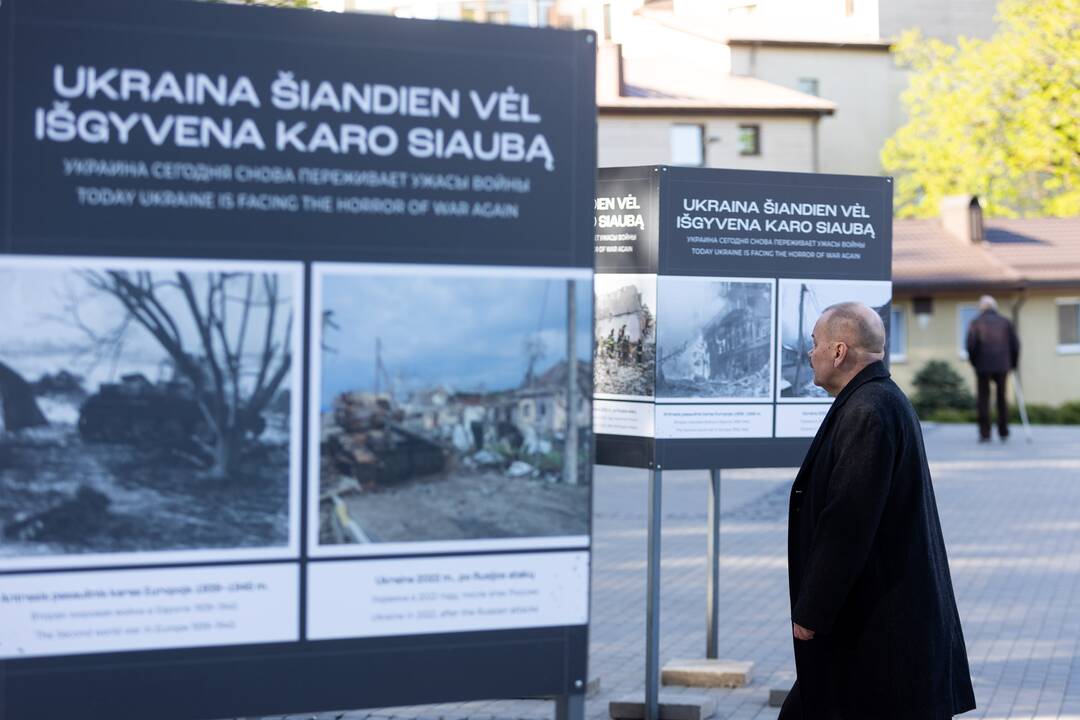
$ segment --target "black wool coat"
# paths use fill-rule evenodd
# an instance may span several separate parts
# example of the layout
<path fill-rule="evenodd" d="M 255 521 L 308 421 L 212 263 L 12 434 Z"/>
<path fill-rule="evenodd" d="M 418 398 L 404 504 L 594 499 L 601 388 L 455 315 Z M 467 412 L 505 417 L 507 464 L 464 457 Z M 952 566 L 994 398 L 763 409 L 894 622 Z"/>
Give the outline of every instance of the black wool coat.
<path fill-rule="evenodd" d="M 794 640 L 797 672 L 806 720 L 939 720 L 975 708 L 966 652 L 919 422 L 910 402 L 891 379 L 880 361 L 865 368 L 839 393 L 818 432 L 793 484 L 789 509 L 788 561 L 793 621 L 817 633 L 810 641 Z"/>
<path fill-rule="evenodd" d="M 970 323 L 966 339 L 966 348 L 969 360 L 978 373 L 1005 374 L 1017 367 L 1020 349 L 1020 343 L 1012 322 L 994 310 L 989 309 L 982 312 Z"/>

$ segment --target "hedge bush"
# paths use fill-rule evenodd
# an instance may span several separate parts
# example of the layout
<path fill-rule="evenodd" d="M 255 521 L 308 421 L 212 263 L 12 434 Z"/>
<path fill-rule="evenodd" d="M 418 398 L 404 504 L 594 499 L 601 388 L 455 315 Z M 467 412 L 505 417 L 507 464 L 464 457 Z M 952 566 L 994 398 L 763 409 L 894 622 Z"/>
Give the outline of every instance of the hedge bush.
<path fill-rule="evenodd" d="M 915 393 L 912 402 L 921 418 L 942 411 L 961 411 L 974 410 L 974 399 L 960 375 L 948 363 L 938 360 L 931 360 L 916 373 L 913 379 Z"/>
<path fill-rule="evenodd" d="M 967 388 L 961 376 L 946 361 L 932 360 L 920 369 L 913 379 L 915 390 L 912 401 L 921 420 L 945 423 L 973 423 L 977 421 L 975 399 Z M 1039 404 L 1027 404 L 1028 419 L 1031 424 L 1080 425 L 1080 401 L 1070 401 L 1058 406 Z M 1009 410 L 1010 423 L 1021 423 L 1018 406 L 1010 405 Z M 993 413 L 993 398 L 991 399 Z"/>

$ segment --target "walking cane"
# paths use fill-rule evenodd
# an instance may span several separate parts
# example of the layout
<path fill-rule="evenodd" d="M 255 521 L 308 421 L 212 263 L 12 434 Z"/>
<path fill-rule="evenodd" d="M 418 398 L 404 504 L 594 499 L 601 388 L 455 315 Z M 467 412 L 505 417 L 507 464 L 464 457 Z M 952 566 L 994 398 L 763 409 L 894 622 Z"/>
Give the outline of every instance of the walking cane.
<path fill-rule="evenodd" d="M 1021 384 L 1019 378 L 1018 372 L 1014 370 L 1013 375 L 1014 386 L 1018 404 L 1019 411 L 1027 442 L 1032 444 L 1033 440 L 1025 402 Z"/>

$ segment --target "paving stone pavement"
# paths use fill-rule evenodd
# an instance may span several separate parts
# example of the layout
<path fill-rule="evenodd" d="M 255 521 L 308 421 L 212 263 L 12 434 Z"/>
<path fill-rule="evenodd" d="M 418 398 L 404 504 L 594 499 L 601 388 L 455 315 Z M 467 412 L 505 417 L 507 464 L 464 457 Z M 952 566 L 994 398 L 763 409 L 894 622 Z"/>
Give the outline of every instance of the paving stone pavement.
<path fill-rule="evenodd" d="M 1008 444 L 979 445 L 972 425 L 942 425 L 923 428 L 972 669 L 978 709 L 961 717 L 975 719 L 1080 720 L 1080 428 L 1034 427 L 1034 443 L 1025 443 L 1019 429 Z M 708 693 L 717 700 L 716 720 L 775 720 L 778 710 L 766 705 L 770 688 L 788 688 L 794 679 L 786 579 L 786 495 L 795 470 L 724 471 L 722 489 L 720 649 L 722 657 L 755 662 L 751 685 L 735 690 L 673 689 L 673 693 Z M 585 702 L 589 719 L 608 718 L 608 702 L 616 697 L 643 694 L 647 474 L 643 471 L 600 467 L 595 480 L 590 677 L 601 685 Z M 705 573 L 707 473 L 673 472 L 663 475 L 661 661 L 705 656 Z M 553 702 L 536 700 L 478 702 L 318 714 L 303 718 L 356 720 L 493 718 L 552 719 Z"/>

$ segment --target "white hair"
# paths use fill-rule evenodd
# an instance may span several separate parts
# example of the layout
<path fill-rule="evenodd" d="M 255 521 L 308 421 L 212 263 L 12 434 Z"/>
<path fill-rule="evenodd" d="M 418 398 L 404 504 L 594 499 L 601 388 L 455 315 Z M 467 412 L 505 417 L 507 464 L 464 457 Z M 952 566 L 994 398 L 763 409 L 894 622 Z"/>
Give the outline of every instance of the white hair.
<path fill-rule="evenodd" d="M 990 295 L 983 295 L 979 301 L 979 309 L 984 311 L 990 309 L 997 310 L 998 306 L 997 301 Z"/>

